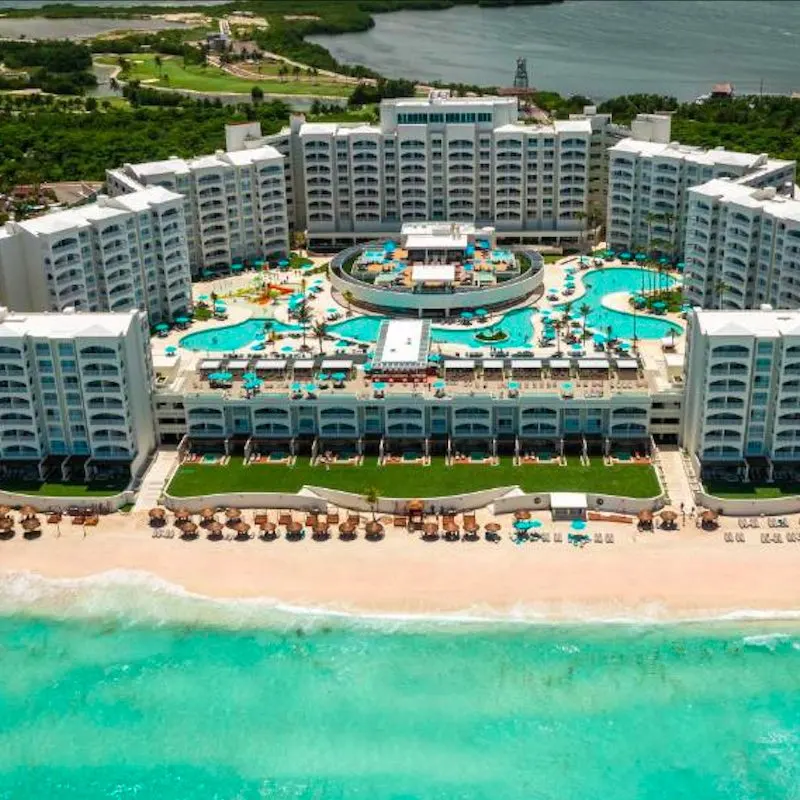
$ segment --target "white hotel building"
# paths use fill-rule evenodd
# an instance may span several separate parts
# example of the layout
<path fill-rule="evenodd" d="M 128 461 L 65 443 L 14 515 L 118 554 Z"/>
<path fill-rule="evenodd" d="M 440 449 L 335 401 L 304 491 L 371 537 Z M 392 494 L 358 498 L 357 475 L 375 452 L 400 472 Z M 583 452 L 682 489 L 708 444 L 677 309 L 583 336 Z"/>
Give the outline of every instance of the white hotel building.
<path fill-rule="evenodd" d="M 785 195 L 773 188 L 757 189 L 720 178 L 689 190 L 685 258 L 685 294 L 690 303 L 705 307 L 738 309 L 757 308 L 766 302 L 777 308 L 800 308 L 800 202 L 792 197 L 793 185 Z"/>
<path fill-rule="evenodd" d="M 24 476 L 79 480 L 110 474 L 135 475 L 143 468 L 157 441 L 151 399 L 153 376 L 146 316 L 137 310 L 124 313 L 22 313 L 0 308 L 0 476 Z"/>
<path fill-rule="evenodd" d="M 800 311 L 772 311 L 767 305 L 764 310 L 734 311 L 695 310 L 690 316 L 685 371 L 686 390 L 682 419 L 682 443 L 694 460 L 706 469 L 734 467 L 742 478 L 772 479 L 781 465 L 791 463 L 795 468 L 800 460 Z"/>
<path fill-rule="evenodd" d="M 519 118 L 517 98 L 496 96 L 455 98 L 445 91 L 434 91 L 426 98 L 387 99 L 380 104 L 380 124 L 306 123 L 300 117 L 278 134 L 260 137 L 255 126 L 229 131 L 228 146 L 274 145 L 287 159 L 286 175 L 292 199 L 290 213 L 296 228 L 306 227 L 312 249 L 338 249 L 354 243 L 399 232 L 403 222 L 426 221 L 466 222 L 496 228 L 500 243 L 576 244 L 584 235 L 591 197 L 602 199 L 604 144 L 617 138 L 606 132 L 611 120 L 588 107 L 582 115 L 548 124 L 523 124 Z"/>
<path fill-rule="evenodd" d="M 0 303 L 19 311 L 60 311 L 69 308 L 92 312 L 141 310 L 147 313 L 151 324 L 183 314 L 191 307 L 191 283 L 181 196 L 159 187 L 152 187 L 118 198 L 100 197 L 95 203 L 47 214 L 18 223 L 10 222 L 0 232 Z"/>
<path fill-rule="evenodd" d="M 769 186 L 778 187 L 794 182 L 796 162 L 771 159 L 766 156 L 728 151 L 723 148 L 707 149 L 670 142 L 670 117 L 656 115 L 641 115 L 632 125 L 633 136 L 622 140 L 609 149 L 609 175 L 606 237 L 610 246 L 619 250 L 659 250 L 683 256 L 686 234 L 686 220 L 690 188 L 717 178 L 728 178 L 749 187 L 760 188 Z"/>
<path fill-rule="evenodd" d="M 161 186 L 182 196 L 191 273 L 199 278 L 202 269 L 228 268 L 233 263 L 286 255 L 289 250 L 289 226 L 283 156 L 273 147 L 261 146 L 229 152 L 218 151 L 214 154 L 186 160 L 175 157 L 163 161 L 124 165 L 121 169 L 107 170 L 107 184 L 110 195 L 123 197 L 130 192 L 137 192 L 144 186 Z"/>

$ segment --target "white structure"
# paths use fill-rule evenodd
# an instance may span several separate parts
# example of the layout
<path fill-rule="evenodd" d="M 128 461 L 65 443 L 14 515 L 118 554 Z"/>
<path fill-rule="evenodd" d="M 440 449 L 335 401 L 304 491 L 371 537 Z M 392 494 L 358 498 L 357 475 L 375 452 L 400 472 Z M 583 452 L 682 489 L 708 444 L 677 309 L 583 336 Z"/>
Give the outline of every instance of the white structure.
<path fill-rule="evenodd" d="M 766 305 L 763 310 L 735 311 L 696 310 L 690 315 L 685 373 L 686 388 L 682 418 L 682 444 L 705 471 L 726 466 L 735 468 L 742 479 L 771 479 L 779 462 L 800 462 L 800 311 L 775 311 Z"/>
<path fill-rule="evenodd" d="M 750 187 L 780 186 L 795 179 L 795 162 L 770 159 L 766 156 L 727 151 L 723 148 L 706 149 L 669 142 L 669 117 L 655 115 L 642 115 L 631 125 L 634 135 L 642 138 L 626 138 L 610 148 L 607 218 L 607 241 L 613 248 L 633 250 L 657 250 L 678 255 L 683 253 L 689 188 L 716 178 L 728 177 Z"/>
<path fill-rule="evenodd" d="M 108 191 L 115 196 L 138 190 L 145 185 L 157 185 L 182 195 L 186 222 L 189 256 L 193 275 L 199 276 L 203 269 L 229 268 L 233 263 L 286 255 L 289 249 L 286 187 L 283 156 L 273 147 L 261 146 L 229 152 L 218 151 L 214 154 L 187 160 L 173 157 L 164 161 L 125 165 L 122 169 L 107 171 Z"/>
<path fill-rule="evenodd" d="M 413 371 L 421 371 L 427 367 L 430 344 L 430 322 L 426 320 L 390 320 L 382 323 L 378 338 L 373 366 L 374 372 Z"/>
<path fill-rule="evenodd" d="M 536 243 L 575 243 L 584 236 L 590 193 L 590 176 L 603 168 L 606 115 L 595 115 L 591 106 L 581 115 L 549 125 L 520 123 L 517 98 L 496 96 L 455 98 L 445 91 L 434 91 L 426 98 L 402 98 L 382 101 L 379 125 L 326 123 L 304 123 L 298 118 L 278 134 L 259 138 L 254 127 L 229 131 L 228 145 L 272 144 L 292 162 L 286 173 L 291 176 L 293 205 L 290 214 L 297 228 L 306 226 L 311 247 L 332 249 L 398 232 L 403 222 L 419 220 L 452 220 L 495 226 L 502 241 Z M 602 196 L 602 181 L 598 174 L 596 192 Z M 598 165 L 592 173 L 591 164 L 593 157 Z"/>
<path fill-rule="evenodd" d="M 100 196 L 95 203 L 47 214 L 18 223 L 8 223 L 0 235 L 0 302 L 21 311 L 60 311 L 69 307 L 84 311 L 125 311 L 137 309 L 147 312 L 151 324 L 186 313 L 191 307 L 191 286 L 182 199 L 179 195 L 159 187 L 152 187 L 115 198 Z"/>
<path fill-rule="evenodd" d="M 146 316 L 137 310 L 118 314 L 65 311 L 59 314 L 13 312 L 0 307 L 0 474 L 42 479 L 52 472 L 56 479 L 84 480 L 111 474 L 127 477 L 139 473 L 157 443 L 151 399 L 153 377 Z"/>
<path fill-rule="evenodd" d="M 792 197 L 794 185 L 790 183 L 783 194 L 772 187 L 757 189 L 723 179 L 717 179 L 689 190 L 685 256 L 685 295 L 691 303 L 708 308 L 756 308 L 765 303 L 781 308 L 800 308 L 800 283 L 797 278 L 800 273 L 800 202 Z"/>

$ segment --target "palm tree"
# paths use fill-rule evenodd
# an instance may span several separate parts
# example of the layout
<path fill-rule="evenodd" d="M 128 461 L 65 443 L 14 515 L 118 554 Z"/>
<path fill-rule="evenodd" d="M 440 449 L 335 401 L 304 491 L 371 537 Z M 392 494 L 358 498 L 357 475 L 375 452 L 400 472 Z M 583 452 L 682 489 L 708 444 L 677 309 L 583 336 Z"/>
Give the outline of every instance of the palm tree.
<path fill-rule="evenodd" d="M 561 319 L 557 319 L 552 322 L 552 327 L 555 332 L 556 336 L 556 353 L 558 354 L 561 352 L 560 341 L 561 332 L 563 327 L 563 323 Z"/>
<path fill-rule="evenodd" d="M 355 298 L 353 294 L 350 290 L 346 290 L 343 294 L 343 298 L 347 304 L 347 315 L 350 316 L 352 315 L 352 311 L 351 307 L 353 302 Z"/>
<path fill-rule="evenodd" d="M 323 342 L 327 334 L 327 324 L 321 319 L 314 323 L 312 330 L 313 334 L 317 339 L 321 356 L 323 353 Z"/>
<path fill-rule="evenodd" d="M 278 69 L 278 75 L 281 82 L 284 82 L 285 78 L 289 72 L 289 68 L 285 63 L 281 63 Z"/>
<path fill-rule="evenodd" d="M 311 312 L 306 303 L 305 300 L 298 308 L 296 312 L 296 319 L 298 323 L 302 328 L 302 349 L 306 350 L 306 343 L 307 327 L 311 321 Z"/>
<path fill-rule="evenodd" d="M 163 62 L 161 56 L 157 53 L 154 58 L 154 63 L 158 72 L 160 77 L 163 77 Z"/>
<path fill-rule="evenodd" d="M 648 231 L 647 248 L 648 252 L 652 250 L 652 229 L 654 224 L 659 221 L 660 215 L 653 212 L 648 212 L 645 218 L 647 226 Z"/>
<path fill-rule="evenodd" d="M 372 521 L 376 522 L 376 508 L 380 498 L 381 494 L 378 488 L 374 486 L 371 486 L 366 488 L 363 494 L 363 498 L 370 507 L 372 515 Z"/>
<path fill-rule="evenodd" d="M 582 254 L 585 253 L 588 248 L 588 241 L 585 225 L 581 230 L 579 242 L 579 249 Z M 581 221 L 587 219 L 587 215 L 583 210 L 578 210 L 573 213 L 573 218 L 577 221 Z"/>
<path fill-rule="evenodd" d="M 294 65 L 292 72 L 295 81 L 298 80 L 302 71 L 300 66 L 298 65 Z"/>
<path fill-rule="evenodd" d="M 580 306 L 579 311 L 583 320 L 583 326 L 582 337 L 584 341 L 587 337 L 587 319 L 592 310 L 591 306 L 585 303 Z"/>
<path fill-rule="evenodd" d="M 718 294 L 719 300 L 719 309 L 722 310 L 724 303 L 724 297 L 729 287 L 722 278 L 715 280 L 714 287 L 714 291 Z"/>

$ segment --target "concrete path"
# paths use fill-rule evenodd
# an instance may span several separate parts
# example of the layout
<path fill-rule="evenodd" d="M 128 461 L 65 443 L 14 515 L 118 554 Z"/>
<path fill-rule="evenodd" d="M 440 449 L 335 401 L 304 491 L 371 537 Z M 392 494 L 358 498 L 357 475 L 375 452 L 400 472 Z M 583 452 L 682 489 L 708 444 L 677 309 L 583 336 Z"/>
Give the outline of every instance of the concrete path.
<path fill-rule="evenodd" d="M 662 477 L 673 508 L 679 511 L 682 503 L 687 511 L 693 508 L 695 504 L 694 497 L 689 478 L 687 474 L 680 448 L 675 445 L 658 445 L 658 460 L 662 469 Z"/>
<path fill-rule="evenodd" d="M 159 504 L 159 499 L 164 488 L 167 478 L 178 461 L 178 453 L 177 449 L 159 449 L 156 456 L 150 464 L 143 478 L 134 506 L 133 511 L 145 511 Z"/>

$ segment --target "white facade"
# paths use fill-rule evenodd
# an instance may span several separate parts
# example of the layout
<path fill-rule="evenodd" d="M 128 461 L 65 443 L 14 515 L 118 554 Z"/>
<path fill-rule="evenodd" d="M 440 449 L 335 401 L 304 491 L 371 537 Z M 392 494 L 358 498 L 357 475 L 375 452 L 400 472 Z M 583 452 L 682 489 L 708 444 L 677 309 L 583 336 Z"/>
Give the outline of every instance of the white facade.
<path fill-rule="evenodd" d="M 286 185 L 283 156 L 273 147 L 262 146 L 230 152 L 219 151 L 213 155 L 203 156 L 188 160 L 171 158 L 164 161 L 125 165 L 122 169 L 107 171 L 107 182 L 110 194 L 123 196 L 137 187 L 157 185 L 182 195 L 186 221 L 188 250 L 192 273 L 198 277 L 203 269 L 228 268 L 232 263 L 287 254 L 289 249 Z"/>
<path fill-rule="evenodd" d="M 685 261 L 685 294 L 690 303 L 705 307 L 741 309 L 758 307 L 765 302 L 779 308 L 800 308 L 800 201 L 770 188 L 758 189 L 720 179 L 690 189 L 687 215 Z"/>
<path fill-rule="evenodd" d="M 116 198 L 99 197 L 97 202 L 67 210 L 58 211 L 18 223 L 8 223 L 0 237 L 0 302 L 21 311 L 58 311 L 72 307 L 82 311 L 125 311 L 137 309 L 147 312 L 151 324 L 185 313 L 191 306 L 191 286 L 182 199 L 179 195 L 159 187 L 151 187 Z"/>
<path fill-rule="evenodd" d="M 694 310 L 689 321 L 685 375 L 686 387 L 682 420 L 682 443 L 689 453 L 705 467 L 717 464 L 740 465 L 742 478 L 752 477 L 751 468 L 744 459 L 768 460 L 769 479 L 777 462 L 796 462 L 800 460 L 800 314 L 796 311 L 773 311 L 766 305 L 765 310 L 731 311 Z"/>
<path fill-rule="evenodd" d="M 80 480 L 111 470 L 133 475 L 139 472 L 157 443 L 151 397 L 153 378 L 146 316 L 138 311 L 114 314 L 65 312 L 57 314 L 12 312 L 0 307 L 0 469 L 6 475 L 22 469 L 43 478 L 51 468 L 58 479 L 69 477 Z M 76 457 L 75 463 L 62 463 L 68 457 Z"/>
<path fill-rule="evenodd" d="M 632 127 L 636 135 L 644 138 L 626 138 L 610 148 L 607 218 L 607 241 L 613 248 L 633 250 L 658 250 L 680 256 L 684 248 L 689 188 L 716 178 L 729 178 L 751 187 L 779 186 L 794 181 L 795 162 L 770 159 L 766 156 L 727 151 L 723 148 L 706 149 L 665 141 L 665 129 L 668 137 L 669 119 L 655 114 L 635 121 Z"/>

